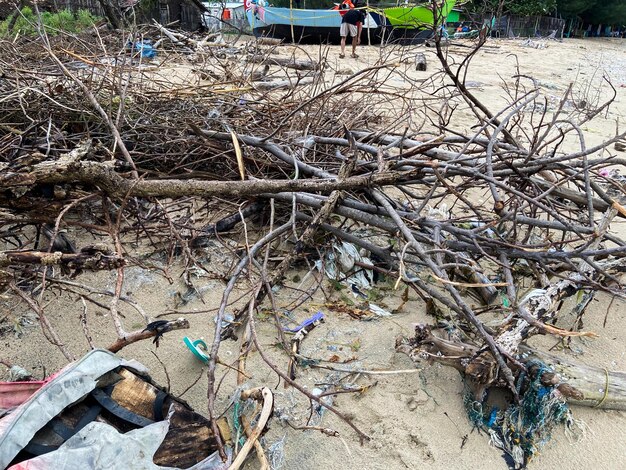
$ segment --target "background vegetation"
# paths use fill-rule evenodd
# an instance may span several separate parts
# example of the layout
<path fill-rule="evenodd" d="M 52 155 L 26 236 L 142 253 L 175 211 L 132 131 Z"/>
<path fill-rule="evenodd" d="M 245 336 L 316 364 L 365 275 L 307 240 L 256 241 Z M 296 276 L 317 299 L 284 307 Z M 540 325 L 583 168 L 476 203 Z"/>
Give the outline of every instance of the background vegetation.
<path fill-rule="evenodd" d="M 520 15 L 549 15 L 556 14 L 565 18 L 573 18 L 578 17 L 588 23 L 597 24 L 626 25 L 626 0 L 620 0 L 472 0 L 470 7 L 477 11 L 508 13 Z"/>
<path fill-rule="evenodd" d="M 48 34 L 53 35 L 63 32 L 76 33 L 92 26 L 99 18 L 93 15 L 88 10 L 79 10 L 75 13 L 68 9 L 64 9 L 56 13 L 46 12 L 41 12 L 42 23 Z M 37 31 L 37 16 L 30 7 L 27 6 L 22 8 L 19 12 L 14 13 L 3 21 L 0 22 L 0 37 L 5 37 L 15 35 L 34 35 Z"/>

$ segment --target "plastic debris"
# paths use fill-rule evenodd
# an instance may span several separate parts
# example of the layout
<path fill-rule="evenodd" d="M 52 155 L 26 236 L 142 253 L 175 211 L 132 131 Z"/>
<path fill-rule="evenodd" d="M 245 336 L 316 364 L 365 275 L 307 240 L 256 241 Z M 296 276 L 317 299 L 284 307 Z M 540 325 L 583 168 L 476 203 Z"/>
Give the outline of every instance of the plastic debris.
<path fill-rule="evenodd" d="M 432 207 L 428 204 L 426 207 L 428 217 L 437 220 L 446 220 L 450 219 L 450 212 L 446 204 L 442 203 L 436 207 Z"/>
<path fill-rule="evenodd" d="M 136 51 L 140 52 L 142 58 L 146 58 L 151 59 L 157 56 L 157 52 L 152 45 L 152 42 L 149 40 L 145 40 L 141 41 L 137 41 L 133 44 Z"/>
<path fill-rule="evenodd" d="M 172 467 L 164 467 L 154 464 L 152 459 L 169 430 L 169 415 L 168 419 L 122 434 L 113 427 L 105 423 L 93 422 L 89 424 L 54 451 L 10 467 L 10 470 L 47 470 L 51 468 L 62 468 L 66 470 L 81 470 L 85 469 L 102 470 L 114 470 L 127 465 L 136 470 L 165 470 Z M 230 464 L 232 452 L 228 451 L 229 458 L 227 462 L 221 462 L 218 452 L 214 452 L 210 457 L 187 470 L 226 470 Z"/>
<path fill-rule="evenodd" d="M 31 380 L 32 376 L 30 372 L 23 368 L 14 364 L 9 370 L 9 382 L 27 381 Z"/>
<path fill-rule="evenodd" d="M 366 299 L 368 298 L 367 294 L 363 293 L 356 284 L 352 284 L 350 285 L 351 291 L 355 297 L 355 298 L 359 298 Z"/>
<path fill-rule="evenodd" d="M 200 360 L 205 363 L 208 363 L 210 357 L 205 353 L 209 350 L 206 344 L 202 339 L 200 339 L 194 341 L 187 337 L 184 337 L 183 340 L 184 343 L 193 354 Z"/>
<path fill-rule="evenodd" d="M 304 360 L 296 360 L 302 342 L 307 335 L 317 326 L 325 321 L 324 315 L 320 311 L 305 321 L 294 329 L 285 331 L 296 332 L 291 340 L 291 350 L 294 356 L 290 359 L 288 368 L 289 370 L 289 375 L 292 380 L 296 378 L 296 368 L 298 364 L 304 364 Z"/>
<path fill-rule="evenodd" d="M 0 417 L 3 410 L 9 410 L 20 405 L 29 399 L 32 394 L 38 390 L 46 382 L 42 381 L 13 381 L 9 382 L 0 382 Z"/>
<path fill-rule="evenodd" d="M 322 266 L 327 277 L 332 280 L 339 281 L 350 287 L 354 285 L 358 289 L 370 289 L 374 278 L 373 271 L 368 269 L 360 268 L 346 278 L 346 274 L 353 270 L 357 262 L 365 264 L 373 264 L 370 259 L 362 255 L 354 245 L 344 241 L 340 243 L 333 243 L 332 249 L 326 253 L 324 264 L 320 259 L 316 263 L 316 268 L 322 272 Z"/>
<path fill-rule="evenodd" d="M 519 404 L 511 404 L 505 409 L 501 410 L 495 407 L 491 409 L 483 402 L 475 401 L 470 392 L 465 395 L 465 406 L 470 420 L 475 426 L 488 432 L 492 444 L 503 451 L 507 462 L 512 469 L 524 469 L 529 460 L 548 442 L 555 427 L 563 424 L 570 430 L 575 423 L 570 410 L 565 400 L 556 387 L 545 386 L 541 382 L 541 376 L 550 370 L 544 365 L 535 360 L 534 364 L 539 370 L 530 378 L 524 374 L 520 375 L 517 386 L 521 399 Z"/>
<path fill-rule="evenodd" d="M 369 310 L 373 312 L 376 315 L 380 317 L 387 317 L 392 316 L 392 313 L 385 309 L 381 307 L 370 302 L 369 305 Z"/>
<path fill-rule="evenodd" d="M 11 470 L 36 470 L 49 468 L 106 470 L 120 468 L 147 469 L 174 469 L 174 465 L 197 470 L 215 470 L 229 467 L 216 456 L 217 444 L 215 439 L 207 441 L 207 436 L 212 436 L 211 422 L 193 411 L 187 404 L 165 392 L 151 381 L 144 366 L 134 361 L 126 361 L 106 350 L 96 349 L 52 376 L 38 389 L 24 402 L 0 420 L 0 469 L 12 463 Z M 9 384 L 30 384 L 30 382 L 18 382 Z M 184 436 L 179 432 L 185 428 Z"/>
<path fill-rule="evenodd" d="M 222 327 L 226 327 L 232 323 L 235 319 L 234 315 L 229 313 L 225 313 L 222 320 Z M 218 324 L 217 323 L 217 316 L 215 316 L 214 319 L 214 323 Z"/>
<path fill-rule="evenodd" d="M 318 312 L 306 320 L 305 320 L 295 328 L 291 328 L 283 327 L 283 331 L 289 332 L 296 333 L 305 328 L 317 322 L 323 322 L 325 319 L 323 312 Z"/>
<path fill-rule="evenodd" d="M 267 452 L 268 457 L 270 464 L 271 470 L 279 470 L 284 464 L 285 458 L 285 454 L 284 449 L 285 445 L 286 435 L 280 439 L 270 445 Z"/>
<path fill-rule="evenodd" d="M 520 42 L 520 46 L 533 48 L 536 49 L 544 49 L 548 47 L 545 41 L 533 41 L 533 40 L 529 38 Z"/>

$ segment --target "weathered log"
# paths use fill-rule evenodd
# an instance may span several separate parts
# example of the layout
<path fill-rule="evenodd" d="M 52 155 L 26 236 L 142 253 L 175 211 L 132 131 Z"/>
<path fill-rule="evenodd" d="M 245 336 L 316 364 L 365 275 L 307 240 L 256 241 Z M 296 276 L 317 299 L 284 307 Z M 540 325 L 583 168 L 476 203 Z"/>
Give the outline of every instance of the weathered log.
<path fill-rule="evenodd" d="M 79 253 L 64 253 L 59 251 L 50 253 L 42 251 L 26 250 L 28 251 L 6 251 L 0 252 L 0 266 L 7 266 L 17 264 L 36 264 L 48 266 L 55 265 L 60 265 L 71 269 L 80 270 L 86 269 L 91 270 L 95 270 L 116 269 L 124 265 L 124 259 L 113 252 L 106 246 L 95 245 L 83 247 Z"/>
<path fill-rule="evenodd" d="M 284 40 L 278 38 L 262 37 L 257 37 L 256 40 L 257 44 L 262 45 L 280 45 L 283 41 Z"/>
<path fill-rule="evenodd" d="M 248 61 L 253 63 L 273 65 L 299 70 L 320 70 L 320 63 L 312 60 L 297 59 L 293 57 L 284 58 L 280 57 L 271 57 L 260 55 L 252 55 L 248 57 Z"/>
<path fill-rule="evenodd" d="M 335 179 L 301 180 L 264 180 L 230 181 L 184 180 L 175 179 L 163 180 L 133 180 L 125 178 L 116 172 L 111 166 L 104 163 L 89 161 L 67 163 L 63 162 L 46 162 L 33 166 L 29 173 L 3 172 L 0 176 L 0 185 L 6 188 L 32 185 L 38 183 L 82 183 L 99 187 L 110 195 L 121 198 L 134 197 L 163 197 L 200 196 L 204 197 L 215 196 L 246 196 L 287 191 L 329 192 L 337 189 L 346 190 L 398 183 L 412 180 L 419 175 L 419 170 L 400 172 L 393 171 L 366 175 L 351 176 L 343 180 Z"/>
<path fill-rule="evenodd" d="M 498 291 L 491 283 L 490 279 L 481 272 L 471 265 L 476 263 L 473 263 L 470 256 L 465 253 L 459 253 L 456 255 L 466 262 L 468 266 L 458 268 L 461 273 L 468 278 L 475 284 L 483 284 L 483 286 L 477 287 L 473 287 L 480 296 L 485 304 L 488 305 L 496 299 L 498 295 Z"/>
<path fill-rule="evenodd" d="M 570 201 L 582 207 L 586 207 L 588 204 L 588 195 L 584 193 L 561 187 L 555 187 L 553 183 L 539 178 L 530 178 L 530 181 L 543 190 L 551 190 L 551 195 Z M 606 212 L 610 207 L 606 201 L 598 198 L 592 198 L 593 208 L 601 212 Z"/>
<path fill-rule="evenodd" d="M 282 80 L 278 81 L 256 82 L 251 83 L 255 89 L 261 91 L 265 91 L 288 88 L 294 88 L 298 86 L 310 85 L 314 83 L 315 79 L 314 77 L 307 77 L 302 79 Z"/>
<path fill-rule="evenodd" d="M 416 71 L 426 71 L 427 69 L 427 62 L 426 57 L 424 53 L 417 53 L 415 57 L 415 63 Z"/>
<path fill-rule="evenodd" d="M 538 361 L 550 370 L 543 370 L 541 379 L 544 385 L 556 386 L 568 402 L 579 405 L 610 409 L 626 410 L 626 373 L 609 371 L 605 369 L 567 360 L 558 356 L 538 351 L 523 345 L 516 359 L 522 364 L 528 367 L 529 371 L 536 374 L 539 370 Z M 409 339 L 401 337 L 396 340 L 396 350 L 405 354 L 419 367 L 424 361 L 440 363 L 455 368 L 480 389 L 492 386 L 504 386 L 504 382 L 498 377 L 494 362 L 487 361 L 484 368 L 478 367 L 475 359 L 480 350 L 477 346 L 454 339 L 446 339 L 432 331 L 428 325 L 416 325 L 415 336 Z"/>
<path fill-rule="evenodd" d="M 211 422 L 204 417 L 174 402 L 175 411 L 170 420 L 170 427 L 168 433 L 155 454 L 153 460 L 155 464 L 163 466 L 175 466 L 179 468 L 189 468 L 205 458 L 217 449 L 216 439 L 211 428 Z"/>
<path fill-rule="evenodd" d="M 544 352 L 522 345 L 520 349 L 522 360 L 525 364 L 532 360 L 537 360 L 545 364 L 556 373 L 552 374 L 546 372 L 542 376 L 542 382 L 547 385 L 556 385 L 569 402 L 579 405 L 608 409 L 626 410 L 626 373 L 622 372 L 610 371 L 605 368 L 595 367 Z"/>

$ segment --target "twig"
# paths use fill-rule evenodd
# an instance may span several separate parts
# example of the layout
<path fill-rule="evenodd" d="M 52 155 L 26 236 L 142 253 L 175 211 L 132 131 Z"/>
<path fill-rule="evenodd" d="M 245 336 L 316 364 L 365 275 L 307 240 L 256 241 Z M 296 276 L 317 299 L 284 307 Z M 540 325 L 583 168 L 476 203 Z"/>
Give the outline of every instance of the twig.
<path fill-rule="evenodd" d="M 182 329 L 189 329 L 189 323 L 185 318 L 181 318 L 171 321 L 165 321 L 157 327 L 153 329 L 149 329 L 147 328 L 128 333 L 114 341 L 107 349 L 112 352 L 116 353 L 128 345 L 144 339 L 162 336 L 164 333 L 175 330 Z"/>

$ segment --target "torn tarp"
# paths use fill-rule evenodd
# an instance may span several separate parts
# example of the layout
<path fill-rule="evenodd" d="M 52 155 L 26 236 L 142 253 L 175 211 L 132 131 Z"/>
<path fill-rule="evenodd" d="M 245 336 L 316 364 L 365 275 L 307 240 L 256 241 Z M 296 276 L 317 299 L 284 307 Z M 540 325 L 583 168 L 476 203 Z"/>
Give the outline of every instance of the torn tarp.
<path fill-rule="evenodd" d="M 0 421 L 0 468 L 6 468 L 16 456 L 31 440 L 37 431 L 67 407 L 81 399 L 96 387 L 96 380 L 103 375 L 121 365 L 129 363 L 107 351 L 98 349 L 90 352 L 78 361 L 68 365 L 57 374 L 54 379 L 46 384 L 40 389 L 26 402 Z M 132 363 L 133 367 L 139 370 L 146 370 L 138 363 Z"/>
<path fill-rule="evenodd" d="M 169 430 L 169 416 L 168 419 L 122 434 L 110 425 L 98 422 L 92 422 L 67 441 L 57 450 L 12 466 L 8 470 L 47 470 L 61 468 L 65 470 L 116 470 L 122 468 L 131 468 L 135 470 L 169 470 L 174 468 L 159 466 L 153 463 L 153 457 Z M 190 468 L 189 470 L 226 470 L 230 464 L 230 455 L 227 462 L 222 462 L 217 451 L 208 458 Z"/>
<path fill-rule="evenodd" d="M 26 401 L 0 420 L 0 470 L 12 464 L 11 469 L 105 469 L 122 468 L 145 469 L 172 469 L 176 466 L 198 470 L 216 470 L 225 466 L 215 452 L 217 448 L 210 421 L 195 412 L 183 401 L 174 397 L 152 382 L 144 366 L 134 361 L 126 361 L 106 350 L 94 350 L 54 375 Z M 163 411 L 170 412 L 164 419 Z"/>

